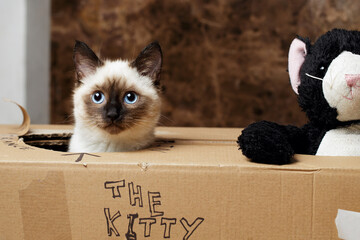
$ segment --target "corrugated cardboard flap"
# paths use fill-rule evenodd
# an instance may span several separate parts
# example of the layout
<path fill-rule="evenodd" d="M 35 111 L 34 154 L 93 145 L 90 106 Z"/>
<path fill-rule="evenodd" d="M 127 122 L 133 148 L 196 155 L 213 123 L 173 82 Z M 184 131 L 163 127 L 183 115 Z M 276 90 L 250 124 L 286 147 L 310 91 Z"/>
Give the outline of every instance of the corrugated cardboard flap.
<path fill-rule="evenodd" d="M 229 128 L 187 128 L 159 127 L 156 131 L 157 140 L 150 148 L 134 152 L 104 153 L 68 153 L 57 151 L 46 150 L 41 148 L 34 147 L 24 143 L 24 138 L 17 138 L 16 136 L 2 135 L 2 143 L 0 146 L 0 161 L 20 162 L 65 163 L 84 162 L 97 164 L 101 163 L 114 164 L 142 164 L 151 165 L 155 164 L 168 165 L 191 165 L 225 167 L 228 166 L 259 169 L 259 170 L 268 169 L 286 171 L 317 171 L 323 169 L 339 169 L 360 170 L 360 162 L 358 157 L 337 157 L 298 155 L 294 155 L 295 163 L 281 166 L 251 163 L 241 154 L 236 143 L 237 136 L 241 133 L 241 129 Z M 35 139 L 40 136 L 40 139 L 49 139 L 46 141 L 63 142 L 67 142 L 72 132 L 72 127 L 67 125 L 32 125 L 28 134 L 23 137 L 29 139 Z M 0 128 L 5 128 L 8 126 L 1 126 Z M 10 148 L 12 154 L 8 154 Z"/>

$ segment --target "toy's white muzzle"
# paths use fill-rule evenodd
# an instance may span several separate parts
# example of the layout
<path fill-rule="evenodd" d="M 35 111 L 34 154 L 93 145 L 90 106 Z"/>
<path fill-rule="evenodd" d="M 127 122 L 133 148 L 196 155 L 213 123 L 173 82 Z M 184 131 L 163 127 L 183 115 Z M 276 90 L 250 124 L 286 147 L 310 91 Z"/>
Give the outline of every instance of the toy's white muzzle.
<path fill-rule="evenodd" d="M 324 96 L 330 106 L 337 109 L 338 114 L 337 119 L 340 121 L 360 120 L 360 55 L 354 54 L 348 51 L 344 51 L 332 61 L 323 79 L 323 90 Z"/>

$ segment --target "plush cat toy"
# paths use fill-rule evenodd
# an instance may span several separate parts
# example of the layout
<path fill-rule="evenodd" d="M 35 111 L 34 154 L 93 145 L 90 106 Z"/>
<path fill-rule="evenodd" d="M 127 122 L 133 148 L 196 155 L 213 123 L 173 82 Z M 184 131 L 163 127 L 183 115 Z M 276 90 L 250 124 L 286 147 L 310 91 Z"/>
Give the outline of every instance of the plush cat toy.
<path fill-rule="evenodd" d="M 300 106 L 306 114 L 309 120 L 307 124 L 301 127 L 280 125 L 272 122 L 262 121 L 251 124 L 243 130 L 238 139 L 238 143 L 244 155 L 254 162 L 274 164 L 290 164 L 293 154 L 302 154 L 340 156 L 360 156 L 360 32 L 340 29 L 334 29 L 321 36 L 312 46 L 309 40 L 299 37 L 293 40 L 290 47 L 288 69 L 292 88 L 298 96 L 298 101 Z"/>

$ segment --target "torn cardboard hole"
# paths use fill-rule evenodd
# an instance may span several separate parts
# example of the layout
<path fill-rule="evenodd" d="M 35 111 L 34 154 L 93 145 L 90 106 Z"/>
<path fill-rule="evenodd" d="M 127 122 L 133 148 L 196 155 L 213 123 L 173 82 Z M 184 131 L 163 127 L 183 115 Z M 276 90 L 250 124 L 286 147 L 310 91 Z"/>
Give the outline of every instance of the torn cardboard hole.
<path fill-rule="evenodd" d="M 55 151 L 67 152 L 69 144 L 70 139 L 73 133 L 69 132 L 49 133 L 48 134 L 32 133 L 31 128 L 29 133 L 21 137 L 25 144 L 35 147 L 42 148 Z M 170 150 L 174 147 L 175 140 L 157 139 L 151 146 L 146 149 L 153 151 L 166 152 Z"/>
<path fill-rule="evenodd" d="M 63 132 L 65 133 L 61 133 L 39 134 L 29 134 L 22 136 L 24 143 L 25 143 L 31 146 L 36 147 L 42 148 L 50 150 L 66 152 L 68 149 L 69 141 L 72 134 L 73 133 Z"/>
<path fill-rule="evenodd" d="M 40 126 L 34 128 L 34 124 L 30 130 L 30 117 L 25 109 L 20 105 L 10 100 L 5 100 L 16 104 L 21 109 L 23 116 L 23 122 L 20 126 L 12 128 L 0 128 L 0 134 L 17 136 L 26 144 L 35 147 L 56 151 L 66 152 L 68 149 L 70 139 L 73 133 L 71 128 L 67 128 L 63 129 L 55 125 L 49 129 L 49 125 L 46 125 L 45 129 Z M 159 136 L 156 140 L 147 150 L 161 152 L 165 153 L 172 149 L 175 145 L 175 138 L 176 140 L 176 144 L 207 145 L 232 145 L 236 146 L 235 137 L 231 138 L 222 136 L 214 141 L 213 136 L 209 136 L 200 128 L 196 131 L 190 130 L 195 138 L 189 139 L 186 137 L 182 136 L 185 132 L 185 136 L 187 136 L 187 131 L 176 136 L 163 131 L 164 130 L 157 129 L 156 135 Z M 229 128 L 228 130 L 232 132 Z M 59 129 L 62 129 L 60 132 Z"/>
<path fill-rule="evenodd" d="M 19 137 L 27 144 L 31 146 L 43 148 L 51 150 L 60 151 L 67 151 L 69 143 L 69 140 L 72 134 L 71 132 L 61 132 L 53 133 L 55 132 L 41 133 L 37 133 L 36 131 L 30 130 L 30 126 L 31 120 L 29 115 L 24 107 L 17 103 L 13 101 L 8 99 L 4 99 L 4 101 L 12 103 L 18 106 L 22 112 L 23 118 L 22 124 L 19 126 L 12 126 L 3 130 L 0 133 L 5 133 L 11 135 L 15 135 Z"/>

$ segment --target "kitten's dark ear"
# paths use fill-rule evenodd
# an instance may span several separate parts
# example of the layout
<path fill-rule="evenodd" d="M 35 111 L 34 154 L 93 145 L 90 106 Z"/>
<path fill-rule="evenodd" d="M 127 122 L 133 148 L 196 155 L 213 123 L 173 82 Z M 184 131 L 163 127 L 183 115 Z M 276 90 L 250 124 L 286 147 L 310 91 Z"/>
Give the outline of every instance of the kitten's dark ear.
<path fill-rule="evenodd" d="M 101 66 L 104 64 L 89 47 L 84 43 L 80 41 L 76 41 L 74 48 L 73 56 L 73 60 L 75 65 L 76 77 L 79 84 L 83 78 L 95 73 L 97 67 Z"/>
<path fill-rule="evenodd" d="M 162 64 L 162 53 L 161 48 L 158 42 L 153 42 L 143 49 L 138 56 L 131 64 L 131 66 L 137 69 L 140 74 L 146 76 L 150 77 L 153 81 L 155 86 L 159 87 L 160 83 L 160 76 Z"/>

